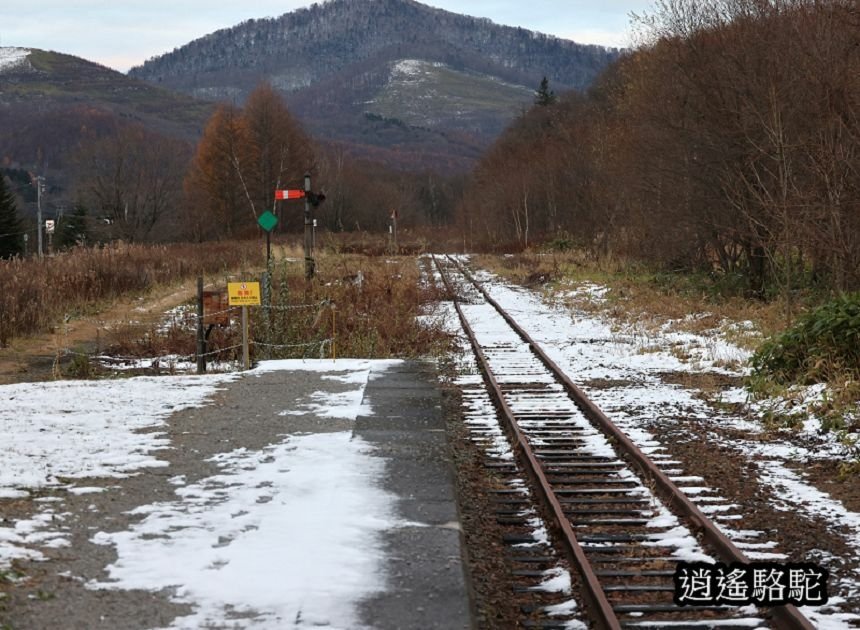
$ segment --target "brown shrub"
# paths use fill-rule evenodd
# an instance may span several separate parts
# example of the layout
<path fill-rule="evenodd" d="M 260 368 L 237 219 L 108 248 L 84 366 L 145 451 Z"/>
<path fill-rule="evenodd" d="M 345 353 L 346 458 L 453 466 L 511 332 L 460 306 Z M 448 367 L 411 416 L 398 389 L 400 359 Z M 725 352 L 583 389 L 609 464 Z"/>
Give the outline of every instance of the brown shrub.
<path fill-rule="evenodd" d="M 199 275 L 218 273 L 245 265 L 253 256 L 259 256 L 259 247 L 255 242 L 234 243 L 180 244 L 174 245 L 134 245 L 120 244 L 102 248 L 78 248 L 43 259 L 31 258 L 0 261 L 0 347 L 16 337 L 47 331 L 65 317 L 94 311 L 100 303 L 130 293 L 147 291 L 158 285 L 174 282 Z"/>

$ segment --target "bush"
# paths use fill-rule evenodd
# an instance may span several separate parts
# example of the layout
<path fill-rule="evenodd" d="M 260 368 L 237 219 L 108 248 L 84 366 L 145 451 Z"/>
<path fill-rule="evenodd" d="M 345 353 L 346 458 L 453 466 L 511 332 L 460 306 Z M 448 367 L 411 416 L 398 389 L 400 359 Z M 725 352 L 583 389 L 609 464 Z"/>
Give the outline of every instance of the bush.
<path fill-rule="evenodd" d="M 545 247 L 548 251 L 557 252 L 567 252 L 573 249 L 575 244 L 572 238 L 566 232 L 562 232 L 553 239 L 548 241 L 545 245 Z"/>
<path fill-rule="evenodd" d="M 794 326 L 766 341 L 755 353 L 752 358 L 753 375 L 759 377 L 768 377 L 782 384 L 796 383 L 809 384 L 830 380 L 838 375 L 860 376 L 860 292 L 845 295 L 821 306 L 800 318 Z"/>

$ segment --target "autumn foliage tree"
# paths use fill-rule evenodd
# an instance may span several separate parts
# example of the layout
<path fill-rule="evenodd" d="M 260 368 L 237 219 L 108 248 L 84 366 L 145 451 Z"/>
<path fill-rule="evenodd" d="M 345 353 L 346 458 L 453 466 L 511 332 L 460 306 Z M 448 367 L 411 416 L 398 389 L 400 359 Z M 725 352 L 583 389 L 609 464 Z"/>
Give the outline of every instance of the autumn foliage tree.
<path fill-rule="evenodd" d="M 244 126 L 241 122 L 239 110 L 229 105 L 221 105 L 210 118 L 184 181 L 185 205 L 185 228 L 192 239 L 200 241 L 219 237 L 232 237 L 242 228 L 253 224 L 254 216 L 253 209 L 248 206 L 240 177 L 239 165 L 240 147 L 246 145 Z"/>
<path fill-rule="evenodd" d="M 251 94 L 243 109 L 223 104 L 214 113 L 207 125 L 185 180 L 186 210 L 186 230 L 196 239 L 221 238 L 253 233 L 256 228 L 256 219 L 267 210 L 273 211 L 280 218 L 279 229 L 296 230 L 302 223 L 301 213 L 275 203 L 275 190 L 289 187 L 300 188 L 305 172 L 316 173 L 316 162 L 310 140 L 289 112 L 283 100 L 270 85 L 263 83 Z"/>

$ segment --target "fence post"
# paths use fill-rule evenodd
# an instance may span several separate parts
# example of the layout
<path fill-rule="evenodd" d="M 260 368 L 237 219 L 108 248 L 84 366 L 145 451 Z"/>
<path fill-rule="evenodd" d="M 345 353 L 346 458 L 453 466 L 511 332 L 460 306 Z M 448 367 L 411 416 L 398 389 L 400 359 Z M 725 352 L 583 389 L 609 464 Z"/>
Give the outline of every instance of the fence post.
<path fill-rule="evenodd" d="M 250 368 L 249 339 L 248 328 L 248 306 L 242 306 L 242 332 L 243 358 L 244 370 L 249 370 Z"/>
<path fill-rule="evenodd" d="M 203 276 L 197 277 L 197 373 L 202 374 L 206 372 L 205 348 L 206 344 L 204 329 L 204 311 L 203 288 Z"/>
<path fill-rule="evenodd" d="M 271 307 L 272 301 L 271 294 L 272 290 L 271 281 L 271 266 L 268 266 L 266 272 L 262 272 L 261 283 L 262 292 L 263 324 L 264 330 L 262 336 L 268 344 L 272 344 L 272 316 Z M 271 347 L 267 345 L 263 354 L 266 359 L 271 358 Z"/>
<path fill-rule="evenodd" d="M 337 335 L 336 328 L 336 305 L 333 301 L 331 305 L 332 325 L 332 360 L 336 362 L 337 354 L 337 343 L 336 339 Z"/>

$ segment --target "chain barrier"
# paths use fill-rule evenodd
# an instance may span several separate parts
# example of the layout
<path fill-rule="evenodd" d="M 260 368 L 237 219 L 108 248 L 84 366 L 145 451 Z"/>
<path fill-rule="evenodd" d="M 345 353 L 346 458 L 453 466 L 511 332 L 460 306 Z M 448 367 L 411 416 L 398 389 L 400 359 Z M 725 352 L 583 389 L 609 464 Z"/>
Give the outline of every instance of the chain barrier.
<path fill-rule="evenodd" d="M 331 347 L 334 340 L 333 338 L 328 338 L 323 340 L 311 342 L 295 344 L 273 344 L 256 341 L 251 341 L 250 344 L 273 349 L 288 349 L 311 348 L 318 345 L 320 346 L 320 359 L 324 359 L 326 347 Z"/>
<path fill-rule="evenodd" d="M 187 355 L 170 355 L 154 357 L 144 357 L 93 355 L 64 348 L 56 352 L 65 356 L 77 356 L 106 363 L 134 363 L 148 361 L 152 363 L 159 362 L 193 362 L 202 357 L 207 357 L 242 348 L 242 343 L 218 349 L 199 354 L 195 353 Z M 320 360 L 325 358 L 326 350 L 334 347 L 335 337 L 330 337 L 325 339 L 310 342 L 290 344 L 277 344 L 251 340 L 248 344 L 275 350 L 284 350 L 320 347 Z M 328 298 L 315 303 L 280 306 L 262 305 L 261 309 L 273 311 L 288 311 L 317 309 L 322 310 L 329 307 L 334 308 L 333 302 Z M 198 321 L 202 318 L 198 313 L 187 313 L 171 314 L 170 318 L 174 323 L 177 319 L 188 318 Z M 242 307 L 234 306 L 221 311 L 204 313 L 203 320 L 216 316 L 235 311 L 240 311 Z M 108 322 L 98 321 L 101 325 L 107 329 Z"/>
<path fill-rule="evenodd" d="M 281 311 L 286 311 L 307 309 L 322 308 L 330 304 L 330 300 L 323 300 L 317 303 L 281 306 L 263 305 L 259 307 L 264 310 Z"/>
<path fill-rule="evenodd" d="M 278 311 L 288 311 L 310 309 L 321 308 L 329 305 L 331 301 L 326 299 L 316 303 L 302 304 L 281 306 L 267 305 L 259 305 L 260 310 Z M 231 312 L 241 310 L 241 306 L 234 306 L 224 310 L 215 312 L 208 312 L 203 315 L 204 319 Z M 195 313 L 189 315 L 195 319 L 200 319 L 200 315 Z"/>
<path fill-rule="evenodd" d="M 210 356 L 238 348 L 242 348 L 242 344 L 239 344 L 223 348 L 222 348 L 204 353 L 201 355 L 196 354 L 188 355 L 191 358 L 188 360 L 196 360 L 200 356 Z"/>
<path fill-rule="evenodd" d="M 209 318 L 226 313 L 229 313 L 233 311 L 240 311 L 242 307 L 238 306 L 233 306 L 221 311 L 204 313 L 203 319 Z M 198 320 L 202 317 L 198 314 L 194 313 L 190 314 L 193 319 Z"/>
<path fill-rule="evenodd" d="M 93 355 L 86 353 L 79 352 L 68 349 L 63 349 L 61 353 L 65 356 L 78 356 L 109 363 L 137 362 L 142 361 L 184 361 L 193 362 L 198 356 L 196 353 L 183 355 L 167 355 L 151 357 L 114 356 L 104 355 Z M 204 353 L 202 356 L 212 356 L 235 349 L 241 348 L 242 344 L 235 345 L 221 348 Z"/>
<path fill-rule="evenodd" d="M 77 356 L 106 363 L 132 363 L 144 361 L 187 362 L 193 362 L 200 356 L 207 357 L 242 348 L 242 343 L 218 349 L 201 354 L 169 355 L 150 357 L 116 356 L 102 355 L 93 355 L 68 349 L 62 349 L 62 356 Z M 334 340 L 333 337 L 311 342 L 292 344 L 273 344 L 250 340 L 250 345 L 254 345 L 279 350 L 309 348 L 320 346 L 320 358 L 324 359 L 326 348 L 330 348 Z"/>

